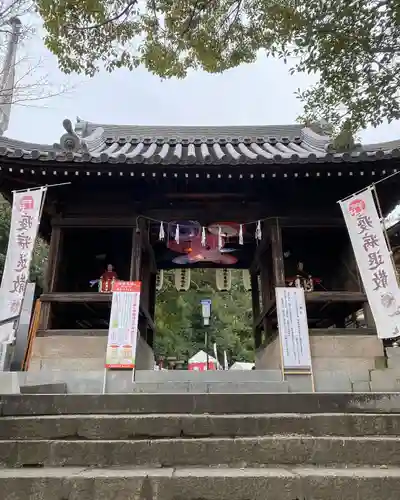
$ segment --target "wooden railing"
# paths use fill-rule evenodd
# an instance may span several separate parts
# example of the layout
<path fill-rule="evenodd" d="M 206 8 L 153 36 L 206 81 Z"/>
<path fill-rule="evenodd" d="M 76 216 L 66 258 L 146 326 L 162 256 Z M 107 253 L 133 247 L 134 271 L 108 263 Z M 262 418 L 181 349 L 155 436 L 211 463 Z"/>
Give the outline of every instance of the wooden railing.
<path fill-rule="evenodd" d="M 30 360 L 32 352 L 33 345 L 39 326 L 41 306 L 41 302 L 39 298 L 36 301 L 34 310 L 28 334 L 28 338 L 27 345 L 23 362 L 22 367 L 22 371 L 27 371 L 29 367 Z"/>

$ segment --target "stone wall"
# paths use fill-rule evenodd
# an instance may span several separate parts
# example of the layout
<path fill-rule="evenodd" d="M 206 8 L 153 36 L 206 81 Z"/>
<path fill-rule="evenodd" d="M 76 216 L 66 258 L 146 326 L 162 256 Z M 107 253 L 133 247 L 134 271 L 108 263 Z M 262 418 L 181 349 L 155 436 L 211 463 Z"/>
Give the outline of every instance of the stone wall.
<path fill-rule="evenodd" d="M 352 391 L 357 392 L 365 392 L 370 390 L 374 384 L 371 385 L 372 372 L 385 367 L 384 349 L 382 343 L 376 336 L 370 335 L 310 335 L 310 342 L 316 391 L 329 392 L 335 391 L 342 392 Z M 280 369 L 281 365 L 281 359 L 279 339 L 275 338 L 271 343 L 258 349 L 256 353 L 256 368 L 265 370 Z M 304 390 L 311 385 L 308 376 L 291 376 L 288 380 L 292 390 Z"/>
<path fill-rule="evenodd" d="M 104 369 L 107 337 L 92 336 L 59 335 L 55 336 L 37 337 L 34 342 L 29 371 L 52 370 L 85 371 L 95 371 Z M 136 360 L 136 370 L 153 370 L 155 361 L 153 351 L 144 340 L 139 338 Z"/>
<path fill-rule="evenodd" d="M 376 358 L 382 358 L 384 354 L 382 342 L 376 336 L 368 335 L 318 335 L 314 336 L 310 336 L 310 344 L 314 370 L 338 370 L 340 371 L 349 369 L 353 370 L 370 370 L 375 368 L 376 364 Z M 281 360 L 279 340 L 277 336 L 272 342 L 265 346 L 260 347 L 256 353 L 256 369 L 276 369 L 281 367 Z"/>

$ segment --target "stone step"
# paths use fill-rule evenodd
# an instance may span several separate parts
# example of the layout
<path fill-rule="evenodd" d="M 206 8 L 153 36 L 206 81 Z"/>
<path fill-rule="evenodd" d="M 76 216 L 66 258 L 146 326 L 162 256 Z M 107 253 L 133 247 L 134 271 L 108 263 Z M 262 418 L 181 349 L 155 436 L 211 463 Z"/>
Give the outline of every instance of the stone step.
<path fill-rule="evenodd" d="M 63 383 L 52 383 L 48 384 L 20 385 L 20 393 L 23 394 L 67 394 L 67 384 Z"/>
<path fill-rule="evenodd" d="M 351 500 L 355 499 L 372 500 L 398 500 L 400 496 L 400 468 L 324 468 L 302 467 L 293 467 L 245 469 L 239 468 L 125 469 L 89 469 L 85 468 L 31 469 L 10 469 L 0 470 L 0 484 L 5 500 L 26 500 L 35 498 L 42 500 L 93 500 L 103 499 L 124 500 L 169 500 L 174 499 L 196 500 L 200 498 L 204 500 L 315 500 Z"/>
<path fill-rule="evenodd" d="M 208 383 L 213 382 L 227 383 L 254 382 L 282 382 L 282 370 L 277 369 L 275 370 L 250 370 L 246 371 L 240 370 L 235 371 L 227 370 L 192 371 L 184 370 L 137 370 L 135 373 L 135 382 L 155 383 L 176 382 Z"/>
<path fill-rule="evenodd" d="M 0 428 L 0 440 L 31 439 L 59 440 L 63 439 L 116 440 L 163 438 L 230 437 L 252 437 L 274 435 L 304 435 L 320 437 L 325 436 L 400 436 L 400 415 L 394 414 L 300 414 L 248 415 L 176 415 L 68 415 L 25 417 L 2 417 Z"/>
<path fill-rule="evenodd" d="M 7 416 L 29 415 L 94 414 L 174 414 L 180 413 L 197 414 L 236 414 L 313 413 L 400 413 L 400 393 L 367 393 L 363 394 L 339 393 L 317 393 L 247 394 L 187 394 L 118 394 L 94 395 L 87 394 L 47 395 L 0 395 L 0 415 Z"/>
<path fill-rule="evenodd" d="M 288 464 L 292 465 L 303 464 L 324 466 L 345 464 L 349 466 L 354 465 L 400 466 L 400 440 L 396 437 L 331 437 L 281 436 L 226 438 L 171 439 L 137 440 L 42 440 L 0 441 L 0 467 L 12 467 L 45 466 L 49 467 L 66 466 L 97 466 L 101 467 L 124 466 L 180 467 L 178 466 L 237 466 L 244 467 Z"/>
<path fill-rule="evenodd" d="M 261 393 L 265 394 L 274 393 L 289 393 L 289 384 L 283 381 L 277 382 L 266 381 L 262 382 L 258 381 L 248 382 L 201 382 L 166 381 L 162 382 L 137 382 L 131 385 L 131 393 L 144 393 L 148 394 L 155 393 L 159 394 L 164 393 L 170 394 L 191 393 L 199 394 L 204 393 L 215 393 L 219 394 L 234 393 L 238 394 L 249 393 Z"/>

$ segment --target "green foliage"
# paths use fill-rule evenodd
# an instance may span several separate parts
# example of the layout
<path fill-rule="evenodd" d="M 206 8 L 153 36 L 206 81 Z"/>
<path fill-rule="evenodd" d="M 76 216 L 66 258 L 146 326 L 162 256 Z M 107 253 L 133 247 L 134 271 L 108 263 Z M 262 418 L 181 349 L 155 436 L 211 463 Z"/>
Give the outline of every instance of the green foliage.
<path fill-rule="evenodd" d="M 0 196 L 0 283 L 2 277 L 7 251 L 11 218 L 11 208 L 9 203 Z M 33 254 L 30 271 L 30 280 L 35 282 L 41 287 L 43 283 L 43 275 L 47 260 L 48 248 L 46 243 L 41 238 L 37 238 Z"/>
<path fill-rule="evenodd" d="M 399 85 L 400 81 L 400 3 L 396 0 L 242 0 L 123 0 L 36 0 L 35 4 L 44 21 L 47 47 L 58 56 L 61 69 L 67 73 L 76 72 L 92 75 L 103 66 L 109 71 L 122 67 L 133 69 L 140 65 L 163 78 L 175 77 L 184 78 L 190 69 L 202 69 L 211 73 L 219 73 L 242 64 L 253 62 L 261 50 L 290 64 L 290 73 L 301 72 L 315 75 L 318 79 L 315 85 L 304 91 L 298 90 L 298 96 L 305 104 L 301 122 L 313 122 L 323 119 L 331 123 L 338 132 L 344 123 L 353 132 L 370 124 L 376 126 L 386 120 L 400 119 Z"/>
<path fill-rule="evenodd" d="M 212 344 L 216 341 L 219 354 L 226 349 L 229 361 L 254 361 L 254 347 L 252 335 L 252 315 L 250 294 L 244 290 L 241 277 L 241 271 L 232 270 L 232 288 L 230 292 L 220 292 L 215 289 L 215 270 L 207 269 L 192 270 L 191 288 L 186 292 L 178 292 L 175 287 L 173 271 L 164 273 L 164 283 L 162 291 L 158 293 L 156 315 L 157 334 L 155 340 L 155 350 L 158 355 L 173 356 L 185 361 L 198 351 L 205 348 L 205 328 L 208 328 L 209 338 L 210 354 L 212 354 Z M 203 326 L 202 321 L 200 300 L 209 297 L 212 301 L 212 318 L 208 327 Z"/>

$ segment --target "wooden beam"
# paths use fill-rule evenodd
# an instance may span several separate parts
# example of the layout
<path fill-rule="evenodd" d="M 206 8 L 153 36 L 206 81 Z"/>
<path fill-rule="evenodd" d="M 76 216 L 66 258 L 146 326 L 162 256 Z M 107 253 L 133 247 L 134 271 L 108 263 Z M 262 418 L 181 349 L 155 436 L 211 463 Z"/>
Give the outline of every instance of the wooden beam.
<path fill-rule="evenodd" d="M 318 228 L 341 227 L 345 227 L 344 221 L 342 217 L 327 217 L 311 215 L 307 216 L 283 217 L 279 216 L 277 217 L 280 227 L 291 228 Z"/>
<path fill-rule="evenodd" d="M 97 330 L 91 329 L 48 329 L 46 330 L 37 330 L 37 337 L 60 336 L 98 336 L 103 337 L 108 336 L 108 329 L 95 329 Z"/>
<path fill-rule="evenodd" d="M 112 293 L 88 292 L 79 293 L 73 292 L 54 292 L 52 293 L 42 294 L 40 298 L 43 306 L 53 303 L 102 303 L 111 302 L 112 298 Z M 148 322 L 148 326 L 154 331 L 155 329 L 155 325 L 146 307 L 140 304 L 140 312 L 145 317 Z M 40 330 L 49 330 L 41 326 L 40 325 Z"/>
<path fill-rule="evenodd" d="M 263 309 L 258 316 L 254 319 L 253 328 L 259 327 L 263 322 L 265 318 L 269 317 L 274 313 L 276 309 L 275 298 L 271 299 L 270 299 L 266 305 L 264 305 Z"/>
<path fill-rule="evenodd" d="M 305 294 L 306 302 L 324 302 L 347 303 L 362 302 L 362 303 L 366 301 L 366 297 L 365 293 L 359 292 L 332 291 L 315 291 L 313 292 L 306 292 Z"/>
<path fill-rule="evenodd" d="M 52 226 L 58 227 L 79 228 L 79 227 L 86 228 L 91 228 L 102 227 L 106 228 L 123 227 L 135 227 L 136 222 L 136 218 L 131 216 L 127 217 L 80 217 L 56 217 L 52 219 Z"/>
<path fill-rule="evenodd" d="M 305 297 L 306 303 L 327 303 L 364 303 L 366 299 L 366 294 L 360 292 L 323 291 L 319 292 L 306 292 Z M 276 300 L 273 296 L 266 305 L 264 305 L 263 309 L 254 322 L 254 327 L 258 326 L 263 322 L 264 318 L 271 316 L 276 312 Z"/>
<path fill-rule="evenodd" d="M 42 294 L 40 298 L 42 303 L 87 303 L 99 303 L 110 302 L 112 297 L 112 293 L 88 292 L 54 292 L 52 293 L 46 293 Z"/>
<path fill-rule="evenodd" d="M 179 199 L 199 200 L 203 201 L 204 199 L 211 200 L 215 199 L 219 201 L 223 198 L 228 200 L 233 198 L 243 200 L 243 193 L 232 193 L 227 193 L 169 193 L 165 195 L 166 199 L 180 200 Z"/>
<path fill-rule="evenodd" d="M 352 335 L 372 335 L 376 336 L 376 330 L 372 328 L 327 328 L 323 329 L 319 328 L 314 328 L 309 330 L 310 336 L 327 335 L 335 335 L 339 336 Z"/>

